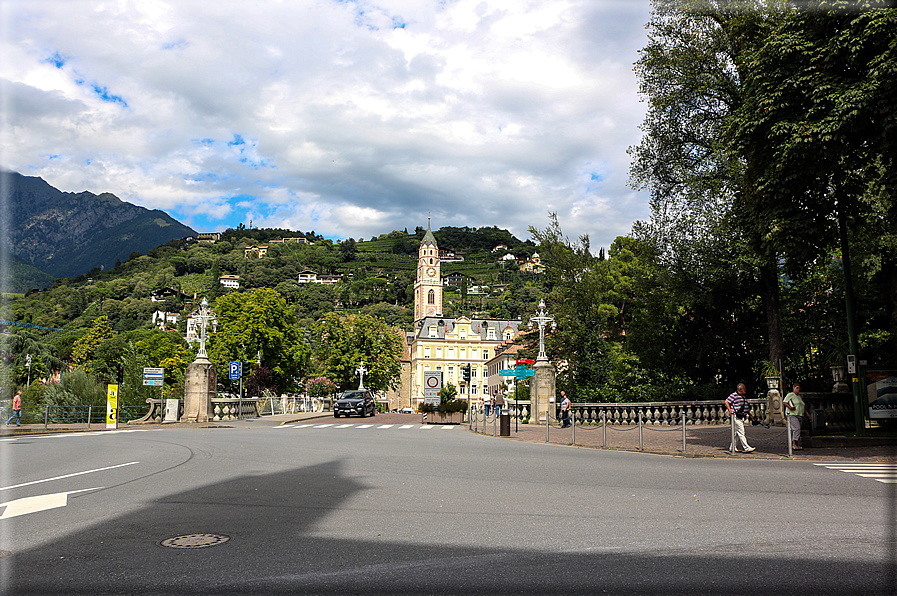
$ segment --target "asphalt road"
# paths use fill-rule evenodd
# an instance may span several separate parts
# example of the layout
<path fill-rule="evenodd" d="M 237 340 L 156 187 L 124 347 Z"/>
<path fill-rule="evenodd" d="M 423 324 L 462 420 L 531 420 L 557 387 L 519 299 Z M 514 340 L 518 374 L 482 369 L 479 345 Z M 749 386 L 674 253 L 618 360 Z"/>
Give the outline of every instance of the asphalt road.
<path fill-rule="evenodd" d="M 316 424 L 195 429 L 172 428 L 11 438 L 0 443 L 0 555 L 2 594 L 394 594 L 895 594 L 895 485 L 806 462 L 678 458 L 502 440 L 467 432 L 464 427 L 422 427 L 409 423 L 384 427 L 379 419 L 321 420 Z M 176 548 L 160 545 L 172 537 L 176 546 L 215 543 L 203 548 Z"/>

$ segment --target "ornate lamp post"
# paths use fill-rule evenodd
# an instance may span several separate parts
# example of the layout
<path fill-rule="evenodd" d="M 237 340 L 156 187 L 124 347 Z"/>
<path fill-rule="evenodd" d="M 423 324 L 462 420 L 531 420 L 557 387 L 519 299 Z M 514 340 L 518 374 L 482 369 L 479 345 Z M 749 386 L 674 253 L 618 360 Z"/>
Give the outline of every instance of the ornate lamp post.
<path fill-rule="evenodd" d="M 360 375 L 359 390 L 364 389 L 363 384 L 364 374 L 369 370 L 365 368 L 363 360 L 362 360 L 359 367 L 355 371 Z"/>
<path fill-rule="evenodd" d="M 556 329 L 556 324 L 555 319 L 546 312 L 544 300 L 540 300 L 539 306 L 539 310 L 536 315 L 530 318 L 530 322 L 532 327 L 538 326 L 540 335 L 539 338 L 539 352 L 537 360 L 547 360 L 544 344 L 544 338 L 545 328 L 550 322 L 552 330 Z"/>
<path fill-rule="evenodd" d="M 198 316 L 200 326 L 200 346 L 197 355 L 197 360 L 201 359 L 208 360 L 208 356 L 206 350 L 207 330 L 209 323 L 215 319 L 208 307 L 208 303 L 206 298 L 203 298 Z"/>

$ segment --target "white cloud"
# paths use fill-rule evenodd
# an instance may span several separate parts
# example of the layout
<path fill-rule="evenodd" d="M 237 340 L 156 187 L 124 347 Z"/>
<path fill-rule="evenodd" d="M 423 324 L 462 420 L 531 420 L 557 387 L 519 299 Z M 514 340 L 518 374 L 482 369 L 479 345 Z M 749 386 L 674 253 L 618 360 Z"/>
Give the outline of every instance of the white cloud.
<path fill-rule="evenodd" d="M 646 197 L 627 188 L 629 146 L 637 143 L 644 107 L 638 100 L 632 66 L 644 42 L 649 0 L 502 0 L 338 2 L 334 0 L 246 3 L 235 0 L 120 2 L 6 0 L 0 71 L 6 126 L 2 134 L 2 166 L 43 178 L 64 191 L 112 192 L 125 200 L 166 211 L 199 229 L 219 229 L 247 222 L 357 238 L 423 224 L 432 212 L 434 225 L 499 226 L 527 238 L 527 226 L 543 227 L 553 209 L 570 237 L 589 232 L 595 245 L 605 245 L 647 214 Z M 597 170 L 601 184 L 589 183 Z"/>

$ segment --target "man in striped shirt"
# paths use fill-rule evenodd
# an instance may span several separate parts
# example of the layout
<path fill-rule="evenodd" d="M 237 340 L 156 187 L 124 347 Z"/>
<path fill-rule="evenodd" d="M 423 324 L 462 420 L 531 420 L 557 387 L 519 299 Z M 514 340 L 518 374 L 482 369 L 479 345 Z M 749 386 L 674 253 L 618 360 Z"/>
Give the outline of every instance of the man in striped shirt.
<path fill-rule="evenodd" d="M 746 417 L 750 418 L 749 406 L 745 397 L 746 387 L 744 383 L 738 383 L 736 392 L 729 395 L 725 402 L 726 407 L 734 423 L 736 436 L 742 447 L 742 452 L 749 453 L 756 449 L 747 443 L 743 422 Z M 736 445 L 736 451 L 738 450 Z"/>

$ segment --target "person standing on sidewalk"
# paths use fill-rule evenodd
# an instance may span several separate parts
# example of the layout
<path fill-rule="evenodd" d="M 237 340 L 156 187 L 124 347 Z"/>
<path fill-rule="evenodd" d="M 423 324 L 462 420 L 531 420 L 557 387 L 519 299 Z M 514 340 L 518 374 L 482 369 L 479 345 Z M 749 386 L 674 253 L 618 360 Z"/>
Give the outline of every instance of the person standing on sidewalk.
<path fill-rule="evenodd" d="M 21 399 L 22 391 L 18 390 L 13 399 L 13 412 L 9 419 L 5 422 L 8 426 L 15 417 L 17 423 L 16 426 L 20 426 L 21 420 Z"/>
<path fill-rule="evenodd" d="M 495 403 L 495 412 L 499 417 L 502 413 L 505 405 L 505 400 L 504 395 L 501 389 L 499 389 L 496 394 Z"/>
<path fill-rule="evenodd" d="M 789 423 L 793 450 L 801 450 L 800 442 L 801 432 L 801 419 L 805 413 L 805 405 L 800 394 L 801 388 L 799 384 L 794 384 L 791 392 L 787 394 L 783 402 L 788 411 L 789 417 Z"/>
<path fill-rule="evenodd" d="M 744 418 L 751 418 L 747 401 L 744 396 L 746 392 L 746 387 L 744 383 L 739 383 L 735 392 L 729 395 L 725 402 L 726 407 L 733 422 L 735 427 L 736 441 L 740 442 L 743 452 L 748 453 L 752 452 L 756 449 L 750 446 L 746 439 L 744 427 Z M 738 450 L 736 445 L 734 450 Z"/>
<path fill-rule="evenodd" d="M 571 426 L 570 421 L 570 409 L 571 403 L 565 392 L 561 390 L 561 395 L 562 399 L 561 404 L 562 422 L 562 428 L 565 428 Z"/>

